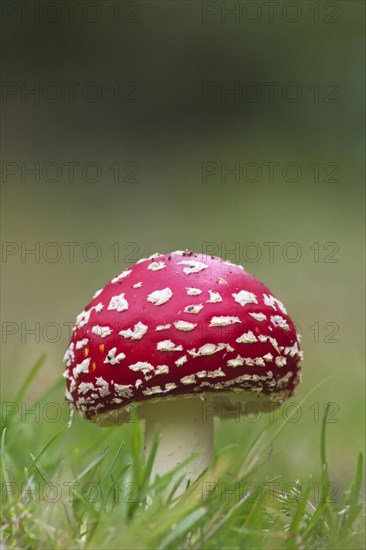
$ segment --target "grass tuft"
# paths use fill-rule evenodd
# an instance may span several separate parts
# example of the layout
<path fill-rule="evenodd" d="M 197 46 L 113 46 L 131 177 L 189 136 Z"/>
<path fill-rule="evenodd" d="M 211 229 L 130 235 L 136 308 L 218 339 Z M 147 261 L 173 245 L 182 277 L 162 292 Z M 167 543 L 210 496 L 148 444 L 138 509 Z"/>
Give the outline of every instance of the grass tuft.
<path fill-rule="evenodd" d="M 6 548 L 49 549 L 151 549 L 168 550 L 177 548 L 194 550 L 255 548 L 260 549 L 359 549 L 364 547 L 364 503 L 361 496 L 363 475 L 363 454 L 358 455 L 355 471 L 347 485 L 342 491 L 330 480 L 326 438 L 327 420 L 330 404 L 325 407 L 319 438 L 320 472 L 311 472 L 307 479 L 294 481 L 287 491 L 275 489 L 279 477 L 271 478 L 266 471 L 271 461 L 271 450 L 278 436 L 285 428 L 291 415 L 283 422 L 279 415 L 275 423 L 260 430 L 241 464 L 235 460 L 232 446 L 219 450 L 206 472 L 179 497 L 174 494 L 181 480 L 185 464 L 151 483 L 149 479 L 159 441 L 156 433 L 150 456 L 144 461 L 142 428 L 136 417 L 129 425 L 101 430 L 76 417 L 71 427 L 66 408 L 56 423 L 44 420 L 24 422 L 19 414 L 4 419 L 1 440 L 1 487 L 2 517 L 1 538 Z M 31 370 L 29 375 L 17 394 L 15 401 L 20 403 L 41 368 L 44 359 L 40 358 Z M 40 402 L 46 404 L 61 386 L 58 382 L 41 397 Z M 336 486 L 339 498 L 333 499 Z"/>

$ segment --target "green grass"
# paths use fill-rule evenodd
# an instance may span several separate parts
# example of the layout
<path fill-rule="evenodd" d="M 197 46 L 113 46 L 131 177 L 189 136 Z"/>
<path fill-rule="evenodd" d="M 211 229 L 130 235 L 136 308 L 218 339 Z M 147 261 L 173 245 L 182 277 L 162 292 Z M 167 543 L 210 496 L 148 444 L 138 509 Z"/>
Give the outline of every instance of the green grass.
<path fill-rule="evenodd" d="M 283 490 L 280 477 L 269 474 L 273 447 L 279 434 L 286 429 L 287 422 L 277 415 L 277 420 L 264 428 L 253 425 L 256 437 L 239 461 L 231 446 L 219 449 L 206 472 L 180 497 L 175 496 L 171 481 L 177 486 L 184 466 L 150 484 L 149 479 L 158 439 L 148 460 L 144 461 L 141 424 L 135 419 L 124 427 L 88 430 L 86 421 L 76 416 L 71 424 L 67 409 L 60 404 L 58 397 L 63 381 L 58 382 L 43 394 L 35 406 L 35 414 L 22 415 L 21 402 L 43 364 L 42 357 L 35 365 L 16 395 L 19 411 L 2 417 L 1 462 L 2 539 L 6 548 L 39 549 L 75 548 L 80 549 L 210 549 L 342 549 L 362 549 L 365 543 L 363 522 L 364 506 L 362 500 L 363 456 L 355 457 L 355 471 L 351 473 L 348 487 L 340 489 L 330 478 L 326 444 L 327 406 L 319 430 L 319 469 L 301 480 L 295 480 Z M 52 409 L 61 411 L 60 416 L 50 421 Z M 319 385 L 310 392 L 316 394 Z"/>

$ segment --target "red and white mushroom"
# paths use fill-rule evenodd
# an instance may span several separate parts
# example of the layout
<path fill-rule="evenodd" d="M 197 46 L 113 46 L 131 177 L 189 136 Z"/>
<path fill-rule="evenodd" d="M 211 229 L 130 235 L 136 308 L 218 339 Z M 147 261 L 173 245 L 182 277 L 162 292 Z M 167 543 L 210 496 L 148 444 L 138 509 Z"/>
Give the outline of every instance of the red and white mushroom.
<path fill-rule="evenodd" d="M 146 423 L 146 452 L 150 451 L 154 429 L 160 424 L 160 443 L 152 476 L 163 474 L 176 466 L 193 453 L 201 454 L 187 466 L 186 479 L 192 481 L 205 469 L 211 456 L 213 443 L 213 411 L 238 410 L 237 405 L 252 401 L 263 410 L 279 405 L 292 395 L 300 379 L 300 364 L 302 356 L 295 327 L 282 303 L 259 281 L 242 267 L 216 257 L 179 251 L 167 255 L 155 254 L 125 270 L 95 294 L 91 302 L 77 317 L 70 345 L 65 355 L 67 388 L 66 397 L 84 417 L 102 425 L 120 423 L 128 418 L 130 406 L 137 406 Z"/>

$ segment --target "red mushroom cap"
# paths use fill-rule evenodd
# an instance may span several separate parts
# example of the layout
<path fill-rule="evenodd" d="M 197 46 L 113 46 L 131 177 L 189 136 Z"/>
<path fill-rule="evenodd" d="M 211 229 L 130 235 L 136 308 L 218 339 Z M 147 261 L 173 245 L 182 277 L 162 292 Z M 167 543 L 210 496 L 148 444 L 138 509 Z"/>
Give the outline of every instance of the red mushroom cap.
<path fill-rule="evenodd" d="M 300 379 L 300 364 L 302 357 L 295 328 L 282 303 L 259 281 L 242 267 L 216 257 L 178 251 L 167 255 L 155 254 L 125 270 L 94 295 L 93 299 L 83 312 L 78 315 L 69 347 L 65 355 L 67 387 L 66 397 L 86 418 L 103 423 L 103 418 L 132 404 L 139 404 L 147 400 L 183 395 L 222 394 L 252 392 L 252 396 L 267 396 L 272 403 L 280 403 L 291 395 Z"/>

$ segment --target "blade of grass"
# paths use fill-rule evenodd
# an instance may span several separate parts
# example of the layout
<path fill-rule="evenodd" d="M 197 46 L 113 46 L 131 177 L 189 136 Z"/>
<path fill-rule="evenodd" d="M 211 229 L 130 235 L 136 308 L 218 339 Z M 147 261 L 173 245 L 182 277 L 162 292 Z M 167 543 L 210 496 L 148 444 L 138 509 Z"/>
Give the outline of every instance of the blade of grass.
<path fill-rule="evenodd" d="M 110 449 L 110 447 L 108 447 L 98 455 L 73 481 L 74 482 L 78 481 L 82 478 L 98 464 L 103 460 L 108 453 Z"/>
<path fill-rule="evenodd" d="M 347 530 L 351 529 L 353 523 L 363 507 L 359 503 L 360 494 L 362 481 L 363 477 L 363 455 L 360 451 L 358 458 L 356 472 L 350 495 L 348 501 L 348 510 L 346 515 L 342 519 L 342 529 Z"/>
<path fill-rule="evenodd" d="M 279 425 L 277 429 L 269 438 L 265 443 L 258 453 L 263 453 L 267 449 L 283 430 L 288 423 L 297 412 L 296 407 L 291 413 L 287 415 L 285 420 Z M 301 408 L 311 395 L 315 392 L 324 384 L 332 378 L 328 377 L 318 383 L 315 387 L 311 389 L 299 403 L 299 407 Z"/>
<path fill-rule="evenodd" d="M 181 484 L 182 483 L 185 476 L 184 472 L 182 475 L 178 476 L 175 482 L 172 487 L 167 499 L 167 503 L 170 503 L 173 499 L 176 492 L 178 488 Z"/>
<path fill-rule="evenodd" d="M 7 459 L 5 449 L 5 439 L 7 428 L 4 428 L 2 433 L 1 440 L 1 447 L 0 451 L 1 461 L 1 469 L 3 478 L 4 488 L 8 482 L 9 485 L 13 482 L 8 468 Z M 8 492 L 4 490 L 5 500 L 8 500 L 8 496 L 10 502 L 14 501 L 14 497 L 11 492 L 9 495 Z"/>
<path fill-rule="evenodd" d="M 304 517 L 308 503 L 310 494 L 312 487 L 312 478 L 310 477 L 309 479 L 303 495 L 299 503 L 295 514 L 290 526 L 289 531 L 293 533 L 297 533 L 301 521 Z M 295 544 L 295 548 L 297 548 L 297 544 Z"/>
<path fill-rule="evenodd" d="M 149 494 L 154 492 L 159 493 L 163 491 L 175 477 L 178 473 L 184 469 L 190 462 L 196 458 L 197 454 L 196 452 L 188 457 L 177 466 L 169 472 L 162 476 L 158 476 L 147 486 L 145 486 L 141 492 L 141 495 L 145 497 Z M 183 477 L 185 475 L 183 472 Z"/>
<path fill-rule="evenodd" d="M 154 436 L 153 437 L 153 441 L 148 459 L 145 465 L 144 476 L 143 484 L 144 483 L 145 484 L 149 482 L 150 477 L 154 462 L 159 443 L 160 438 L 158 432 L 155 432 Z"/>
<path fill-rule="evenodd" d="M 326 454 L 326 426 L 329 408 L 331 407 L 329 401 L 326 405 L 322 421 L 320 448 L 321 470 L 321 493 L 318 505 L 308 524 L 306 529 L 303 535 L 303 539 L 306 540 L 320 524 L 320 532 L 324 526 L 329 531 L 329 526 L 325 520 L 326 516 L 333 524 L 334 522 L 327 501 L 329 484 L 327 459 Z"/>
<path fill-rule="evenodd" d="M 16 403 L 20 403 L 24 397 L 28 389 L 37 375 L 43 364 L 46 358 L 46 354 L 42 354 L 31 369 L 28 375 L 23 383 L 20 388 L 14 399 Z"/>
<path fill-rule="evenodd" d="M 189 514 L 180 521 L 163 539 L 157 548 L 159 550 L 164 550 L 171 545 L 179 538 L 183 536 L 188 531 L 192 529 L 194 525 L 198 523 L 206 513 L 206 509 L 202 508 L 198 508 Z"/>
<path fill-rule="evenodd" d="M 43 480 L 46 484 L 50 484 L 51 480 L 47 475 L 45 470 L 39 462 L 37 457 L 35 457 L 31 452 L 30 455 L 33 461 L 32 464 L 33 466 L 33 463 L 36 470 L 39 474 Z"/>
<path fill-rule="evenodd" d="M 328 500 L 330 483 L 329 480 L 329 471 L 328 462 L 326 454 L 326 428 L 327 420 L 331 403 L 327 402 L 326 404 L 322 421 L 321 432 L 321 440 L 320 451 L 322 470 L 322 494 L 321 498 L 323 502 L 324 506 L 324 515 L 328 520 L 329 526 L 332 531 L 335 526 L 334 509 L 331 504 Z"/>
<path fill-rule="evenodd" d="M 39 403 L 43 403 L 48 400 L 49 397 L 59 390 L 63 388 L 65 384 L 65 380 L 63 378 L 59 378 L 55 383 L 50 386 L 48 390 L 47 389 L 43 395 L 42 395 L 38 401 Z"/>
<path fill-rule="evenodd" d="M 133 461 L 133 470 L 134 480 L 137 484 L 140 489 L 142 487 L 143 473 L 143 469 L 144 465 L 143 456 L 141 449 L 141 427 L 140 422 L 132 422 L 131 437 L 131 450 Z"/>
<path fill-rule="evenodd" d="M 29 472 L 35 464 L 35 462 L 39 460 L 39 459 L 50 446 L 64 433 L 69 426 L 68 424 L 65 424 L 49 441 L 35 457 L 32 462 L 28 469 Z"/>
<path fill-rule="evenodd" d="M 104 486 L 105 483 L 108 478 L 111 474 L 114 466 L 124 446 L 124 441 L 122 441 L 122 442 L 117 450 L 117 451 L 112 461 L 105 474 L 101 480 L 100 482 L 100 486 Z"/>

